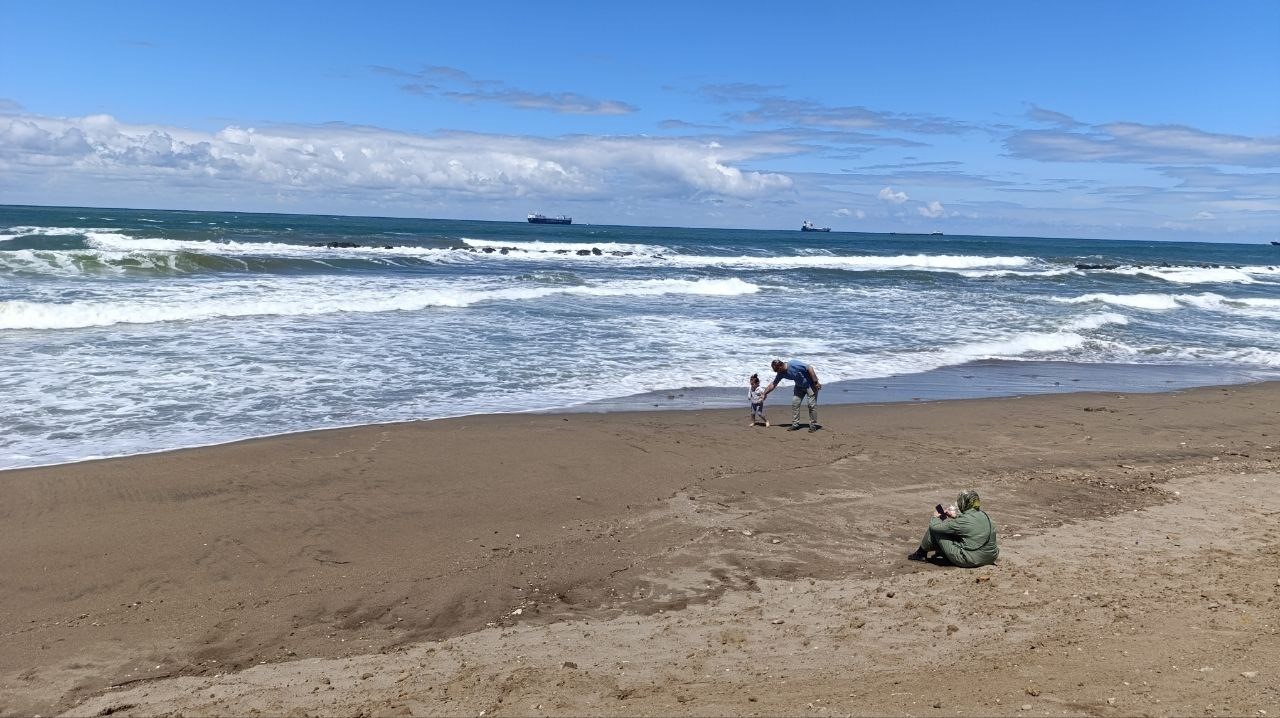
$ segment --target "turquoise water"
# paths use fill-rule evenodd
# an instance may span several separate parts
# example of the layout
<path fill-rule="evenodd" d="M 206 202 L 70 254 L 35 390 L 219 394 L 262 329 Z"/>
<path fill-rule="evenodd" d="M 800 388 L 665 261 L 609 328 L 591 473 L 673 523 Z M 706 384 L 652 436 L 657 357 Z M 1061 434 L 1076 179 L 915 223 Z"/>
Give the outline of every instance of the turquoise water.
<path fill-rule="evenodd" d="M 0 357 L 4 362 L 0 468 L 183 447 L 314 428 L 477 413 L 572 408 L 737 406 L 750 372 L 766 373 L 771 356 L 810 360 L 830 387 L 823 401 L 877 401 L 1103 388 L 1143 390 L 1280 377 L 1280 246 L 1250 245 L 603 226 L 10 206 L 0 208 Z"/>

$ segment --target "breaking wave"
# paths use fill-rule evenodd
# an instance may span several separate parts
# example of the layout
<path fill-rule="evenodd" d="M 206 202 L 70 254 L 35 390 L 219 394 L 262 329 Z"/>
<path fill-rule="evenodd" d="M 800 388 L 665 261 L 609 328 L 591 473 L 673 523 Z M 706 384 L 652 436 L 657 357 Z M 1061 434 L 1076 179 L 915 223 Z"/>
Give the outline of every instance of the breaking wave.
<path fill-rule="evenodd" d="M 0 329 L 67 329 L 120 324 L 142 324 L 265 316 L 310 316 L 345 313 L 370 313 L 421 310 L 431 308 L 462 308 L 485 302 L 533 300 L 556 296 L 603 297 L 686 295 L 729 297 L 758 292 L 760 287 L 735 278 L 716 280 L 690 280 L 668 279 L 607 282 L 589 286 L 551 286 L 470 288 L 462 286 L 371 286 L 364 284 L 297 280 L 271 283 L 220 283 L 214 287 L 188 287 L 180 291 L 112 301 L 37 302 L 25 301 L 0 302 Z"/>

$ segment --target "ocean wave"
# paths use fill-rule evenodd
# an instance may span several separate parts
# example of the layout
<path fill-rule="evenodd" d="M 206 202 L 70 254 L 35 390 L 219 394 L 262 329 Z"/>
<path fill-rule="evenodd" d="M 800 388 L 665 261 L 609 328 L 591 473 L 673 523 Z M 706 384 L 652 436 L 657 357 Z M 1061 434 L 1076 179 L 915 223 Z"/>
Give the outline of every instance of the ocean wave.
<path fill-rule="evenodd" d="M 861 255 L 847 256 L 825 255 L 762 257 L 757 256 L 721 257 L 675 255 L 667 258 L 673 264 L 687 266 L 720 266 L 734 268 L 767 269 L 832 269 L 854 271 L 953 271 L 975 269 L 992 269 L 1026 267 L 1033 260 L 1018 256 L 996 257 L 955 255 L 918 255 L 879 256 Z"/>
<path fill-rule="evenodd" d="M 1096 329 L 1109 325 L 1128 325 L 1129 319 L 1123 315 L 1112 312 L 1105 312 L 1073 319 L 1065 324 L 1064 329 L 1071 331 L 1079 331 Z"/>
<path fill-rule="evenodd" d="M 7 270 L 16 273 L 68 277 L 103 275 L 124 275 L 132 273 L 189 274 L 207 271 L 266 270 L 271 268 L 263 263 L 253 264 L 243 258 L 186 252 L 119 252 L 99 250 L 44 250 L 22 249 L 0 253 L 0 271 Z"/>
<path fill-rule="evenodd" d="M 1146 293 L 1120 295 L 1107 293 L 1092 293 L 1074 297 L 1051 297 L 1052 301 L 1065 304 L 1077 304 L 1100 303 L 1153 311 L 1165 311 L 1189 307 L 1221 312 L 1243 312 L 1258 316 L 1280 316 L 1280 299 L 1252 297 L 1242 298 L 1230 298 L 1219 294 L 1206 292 L 1199 295 Z"/>
<path fill-rule="evenodd" d="M 461 241 L 467 246 L 480 249 L 487 248 L 498 250 L 505 249 L 521 253 L 538 254 L 572 253 L 582 250 L 598 249 L 603 253 L 627 253 L 652 256 L 669 252 L 666 248 L 654 245 L 606 242 L 583 243 L 579 242 L 557 242 L 537 241 L 519 242 L 486 240 L 463 237 Z"/>
<path fill-rule="evenodd" d="M 959 366 L 977 361 L 992 360 L 1016 361 L 1043 360 L 1104 361 L 1103 355 L 1128 355 L 1133 353 L 1131 349 L 1115 341 L 1085 336 L 1078 331 L 1061 330 L 1055 331 L 1017 333 L 1006 337 L 962 342 L 923 351 L 883 351 L 857 357 L 855 362 L 841 362 L 857 370 L 843 372 L 839 379 L 870 379 L 925 372 L 946 367 Z"/>
<path fill-rule="evenodd" d="M 625 243 L 513 242 L 463 239 L 464 247 L 422 247 L 402 245 L 359 245 L 352 243 L 300 244 L 222 240 L 188 240 L 159 237 L 138 237 L 113 231 L 83 229 L 73 233 L 84 235 L 85 249 L 36 249 L 37 254 L 0 253 L 0 270 L 7 267 L 27 272 L 44 272 L 64 276 L 78 273 L 129 272 L 152 270 L 173 273 L 234 270 L 274 272 L 287 272 L 290 266 L 252 262 L 252 258 L 269 258 L 299 262 L 298 267 L 328 267 L 328 260 L 360 261 L 386 265 L 403 261 L 448 265 L 513 262 L 626 268 L 641 267 L 694 270 L 712 268 L 749 271 L 830 270 L 853 272 L 915 271 L 956 273 L 971 277 L 1004 275 L 1049 276 L 1074 271 L 1021 256 L 915 255 L 890 256 L 813 254 L 782 256 L 741 255 L 737 256 L 683 255 L 663 246 Z"/>
<path fill-rule="evenodd" d="M 1180 305 L 1175 295 L 1147 293 L 1120 295 L 1107 293 L 1090 293 L 1075 297 L 1050 297 L 1051 301 L 1066 304 L 1076 304 L 1101 303 L 1132 308 L 1150 310 L 1166 310 L 1178 308 Z"/>
<path fill-rule="evenodd" d="M 1023 256 L 928 255 L 924 254 L 887 256 L 867 255 L 836 255 L 826 251 L 785 256 L 744 255 L 728 256 L 680 254 L 671 249 L 653 245 L 606 243 L 596 244 L 570 243 L 482 241 L 466 239 L 466 243 L 487 253 L 496 253 L 509 260 L 529 260 L 552 259 L 559 261 L 579 259 L 594 262 L 609 262 L 689 268 L 718 268 L 755 270 L 828 269 L 852 271 L 937 271 L 960 272 L 968 270 L 1009 271 L 1028 268 L 1035 260 Z M 1041 271 L 1033 271 L 1028 274 L 1063 273 L 1074 271 L 1068 268 L 1046 268 Z"/>
<path fill-rule="evenodd" d="M 110 232 L 114 230 L 106 228 L 79 228 L 57 227 L 27 226 L 13 226 L 0 231 L 0 241 L 12 240 L 17 238 L 37 236 L 69 236 L 86 235 L 91 232 Z"/>
<path fill-rule="evenodd" d="M 551 256 L 558 260 L 569 257 L 629 259 L 635 261 L 654 261 L 689 267 L 713 266 L 758 269 L 800 268 L 813 269 L 848 269 L 866 271 L 905 270 L 959 270 L 978 269 L 1001 270 L 1025 267 L 1033 261 L 1024 256 L 910 255 L 883 256 L 869 255 L 837 255 L 826 249 L 803 250 L 794 256 L 732 255 L 722 256 L 681 254 L 670 248 L 654 245 L 614 243 L 526 242 L 506 242 L 463 238 L 464 243 L 477 249 L 497 251 L 509 259 L 527 259 Z M 1075 270 L 1059 268 L 1051 271 L 1069 272 Z"/>
<path fill-rule="evenodd" d="M 943 349 L 937 353 L 947 358 L 946 364 L 957 364 L 980 359 L 1011 359 L 1035 355 L 1051 354 L 1081 347 L 1086 341 L 1086 337 L 1074 331 L 1055 331 L 1051 332 L 1026 332 L 999 339 L 966 343 Z"/>
<path fill-rule="evenodd" d="M 477 289 L 464 286 L 443 286 L 434 288 L 373 286 L 366 284 L 300 281 L 264 283 L 225 283 L 213 288 L 199 287 L 173 288 L 170 293 L 110 301 L 46 302 L 16 301 L 0 302 L 0 329 L 69 329 L 120 324 L 144 324 L 267 316 L 309 316 L 348 313 L 369 313 L 422 310 L 434 307 L 462 308 L 484 302 L 534 300 L 555 296 L 604 297 L 686 295 L 730 297 L 758 292 L 760 287 L 735 278 L 714 280 L 686 280 L 672 279 L 619 281 L 583 286 L 498 287 Z"/>
<path fill-rule="evenodd" d="M 1171 360 L 1187 362 L 1270 368 L 1280 368 L 1280 352 L 1258 347 L 1229 348 L 1219 347 L 1200 346 L 1198 347 L 1162 347 L 1160 351 L 1148 350 L 1142 353 L 1149 357 L 1162 354 Z"/>
<path fill-rule="evenodd" d="M 1125 276 L 1150 277 L 1177 284 L 1250 284 L 1261 281 L 1280 280 L 1280 267 L 1272 266 L 1206 266 L 1144 265 L 1125 266 L 1109 265 L 1076 265 L 1080 269 L 1102 271 Z"/>
<path fill-rule="evenodd" d="M 969 278 L 1006 277 L 1024 277 L 1039 278 L 1078 274 L 1078 269 L 1059 267 L 1033 270 L 992 269 L 986 270 L 956 270 L 957 274 Z"/>
<path fill-rule="evenodd" d="M 169 274 L 187 274 L 208 271 L 228 271 L 287 272 L 294 267 L 331 268 L 331 260 L 360 261 L 381 265 L 395 264 L 402 261 L 446 264 L 468 261 L 467 252 L 457 252 L 444 248 L 337 247 L 297 245 L 283 243 L 139 238 L 115 232 L 84 231 L 85 248 L 69 249 L 23 249 L 0 252 L 0 270 L 67 276 L 154 271 Z"/>
<path fill-rule="evenodd" d="M 244 242 L 232 240 L 180 240 L 156 237 L 142 238 L 111 232 L 85 232 L 86 240 L 89 246 L 108 252 L 127 253 L 150 252 L 180 252 L 229 256 L 283 256 L 310 259 L 327 256 L 358 255 L 385 255 L 390 253 L 409 256 L 428 256 L 446 254 L 447 249 L 376 245 L 366 246 L 333 246 L 321 244 L 304 245 L 275 242 Z"/>

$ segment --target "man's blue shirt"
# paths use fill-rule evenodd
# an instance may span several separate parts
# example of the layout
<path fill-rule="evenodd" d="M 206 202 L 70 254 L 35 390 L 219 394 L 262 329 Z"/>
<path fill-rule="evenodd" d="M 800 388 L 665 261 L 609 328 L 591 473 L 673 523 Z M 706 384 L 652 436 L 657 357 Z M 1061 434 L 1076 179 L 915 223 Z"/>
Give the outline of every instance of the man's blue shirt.
<path fill-rule="evenodd" d="M 808 365 L 798 360 L 792 360 L 787 363 L 787 370 L 778 373 L 773 383 L 776 384 L 784 379 L 791 379 L 795 384 L 795 388 L 797 392 L 805 392 L 811 387 L 812 383 L 810 378 Z"/>

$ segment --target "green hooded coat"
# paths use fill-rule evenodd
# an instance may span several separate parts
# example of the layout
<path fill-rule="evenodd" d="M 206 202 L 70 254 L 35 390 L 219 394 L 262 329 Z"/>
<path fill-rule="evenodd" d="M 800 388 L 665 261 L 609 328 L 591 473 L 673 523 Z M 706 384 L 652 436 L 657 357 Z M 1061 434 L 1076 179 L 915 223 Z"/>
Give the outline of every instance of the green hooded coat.
<path fill-rule="evenodd" d="M 968 507 L 957 517 L 944 520 L 933 517 L 919 548 L 924 551 L 937 550 L 955 566 L 973 568 L 994 563 L 999 555 L 995 527 L 987 514 L 977 507 Z"/>

